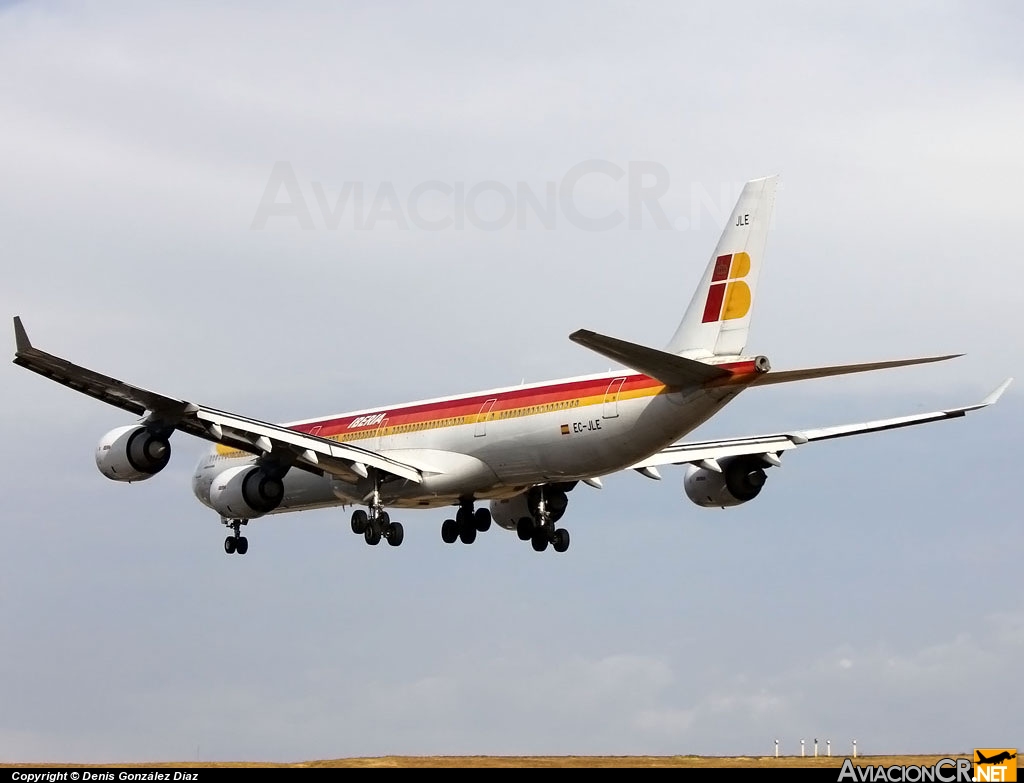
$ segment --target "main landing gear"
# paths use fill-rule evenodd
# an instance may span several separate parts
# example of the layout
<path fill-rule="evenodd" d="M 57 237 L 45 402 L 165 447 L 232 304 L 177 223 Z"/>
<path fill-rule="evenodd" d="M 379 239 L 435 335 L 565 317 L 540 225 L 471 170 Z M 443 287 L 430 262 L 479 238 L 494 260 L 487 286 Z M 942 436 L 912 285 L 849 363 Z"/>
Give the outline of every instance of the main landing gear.
<path fill-rule="evenodd" d="M 446 519 L 441 528 L 441 536 L 443 541 L 448 544 L 454 543 L 457 539 L 466 544 L 472 544 L 476 539 L 477 532 L 485 532 L 490 528 L 492 519 L 489 509 L 482 507 L 474 510 L 473 501 L 469 500 L 461 503 L 455 519 Z"/>
<path fill-rule="evenodd" d="M 242 519 L 223 519 L 221 523 L 233 529 L 233 534 L 225 538 L 224 545 L 224 549 L 225 553 L 230 554 L 236 553 L 242 555 L 246 554 L 248 550 L 248 542 L 246 537 L 240 535 L 240 526 L 247 524 L 248 520 Z"/>
<path fill-rule="evenodd" d="M 360 509 L 353 512 L 351 519 L 351 528 L 353 533 L 363 536 L 366 543 L 372 546 L 378 545 L 382 539 L 386 539 L 389 545 L 398 547 L 404 539 L 404 528 L 400 522 L 391 522 L 389 515 L 384 509 L 380 498 L 379 483 L 375 483 L 375 487 L 370 502 L 368 512 Z"/>
<path fill-rule="evenodd" d="M 570 538 L 568 531 L 562 528 L 556 528 L 555 524 L 562 516 L 567 504 L 567 498 L 564 491 L 547 487 L 535 487 L 528 498 L 528 504 L 532 512 L 532 516 L 522 517 L 517 522 L 517 536 L 524 541 L 530 541 L 534 550 L 538 552 L 546 551 L 549 543 L 556 552 L 564 552 L 569 548 Z"/>

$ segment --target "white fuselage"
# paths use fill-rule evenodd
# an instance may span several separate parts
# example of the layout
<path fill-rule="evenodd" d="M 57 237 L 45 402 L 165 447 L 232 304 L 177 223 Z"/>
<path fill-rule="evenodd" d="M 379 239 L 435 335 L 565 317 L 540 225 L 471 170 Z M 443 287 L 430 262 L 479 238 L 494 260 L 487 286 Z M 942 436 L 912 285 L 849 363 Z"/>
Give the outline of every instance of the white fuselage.
<path fill-rule="evenodd" d="M 366 410 L 289 424 L 290 428 L 358 445 L 422 469 L 422 483 L 398 479 L 382 485 L 382 502 L 394 508 L 426 508 L 453 504 L 467 498 L 480 500 L 514 496 L 537 484 L 576 481 L 601 476 L 627 468 L 684 436 L 717 412 L 743 389 L 742 385 L 683 392 L 669 388 L 651 378 L 626 370 Z M 284 478 L 285 496 L 275 513 L 339 505 L 362 504 L 373 487 L 369 480 L 348 482 L 293 467 Z M 226 469 L 255 462 L 255 455 L 216 448 L 198 462 L 193 480 L 193 492 L 207 506 L 213 478 Z"/>

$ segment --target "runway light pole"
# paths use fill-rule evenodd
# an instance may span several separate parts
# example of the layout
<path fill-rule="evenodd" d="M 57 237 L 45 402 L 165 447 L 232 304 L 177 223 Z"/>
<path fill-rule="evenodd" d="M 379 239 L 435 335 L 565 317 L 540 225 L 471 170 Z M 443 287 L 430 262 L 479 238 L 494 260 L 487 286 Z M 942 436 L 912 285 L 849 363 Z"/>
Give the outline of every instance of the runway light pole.
<path fill-rule="evenodd" d="M 814 740 L 814 757 L 818 757 L 818 740 L 816 737 Z"/>
<path fill-rule="evenodd" d="M 831 743 L 829 738 L 827 741 L 826 739 L 827 752 L 827 756 L 831 758 Z"/>
<path fill-rule="evenodd" d="M 775 757 L 778 758 L 779 756 L 779 740 L 775 738 L 774 742 L 775 750 Z"/>
<path fill-rule="evenodd" d="M 805 757 L 805 741 L 802 737 L 800 741 L 801 747 L 801 757 Z"/>
<path fill-rule="evenodd" d="M 855 739 L 852 741 L 853 749 L 853 757 L 856 758 L 857 756 L 857 742 Z"/>

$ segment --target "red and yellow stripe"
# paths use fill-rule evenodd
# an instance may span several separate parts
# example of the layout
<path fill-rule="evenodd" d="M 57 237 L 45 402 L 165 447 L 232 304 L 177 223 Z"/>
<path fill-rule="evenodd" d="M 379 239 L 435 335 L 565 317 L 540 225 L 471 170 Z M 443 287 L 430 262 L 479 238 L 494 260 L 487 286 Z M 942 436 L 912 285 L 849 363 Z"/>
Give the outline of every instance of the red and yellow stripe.
<path fill-rule="evenodd" d="M 342 442 L 349 442 L 443 428 L 525 417 L 563 410 L 568 411 L 615 401 L 625 401 L 654 396 L 672 390 L 660 381 L 641 374 L 563 382 L 520 389 L 512 389 L 457 398 L 373 410 L 294 425 L 290 429 Z M 753 360 L 718 366 L 732 371 L 737 380 L 756 372 Z M 384 419 L 352 427 L 355 420 L 373 418 L 382 414 Z M 234 449 L 218 445 L 218 452 L 222 454 L 235 453 Z"/>

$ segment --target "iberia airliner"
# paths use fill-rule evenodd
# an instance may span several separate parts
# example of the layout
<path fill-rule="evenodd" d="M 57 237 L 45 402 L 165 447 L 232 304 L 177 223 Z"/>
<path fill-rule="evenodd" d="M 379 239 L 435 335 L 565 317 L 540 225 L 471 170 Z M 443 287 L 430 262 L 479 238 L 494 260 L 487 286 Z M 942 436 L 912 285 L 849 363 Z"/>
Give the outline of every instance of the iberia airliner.
<path fill-rule="evenodd" d="M 469 544 L 494 521 L 538 550 L 566 551 L 571 538 L 561 523 L 570 493 L 580 482 L 599 489 L 602 477 L 627 469 L 657 479 L 659 466 L 684 465 L 683 489 L 690 500 L 702 507 L 730 507 L 751 501 L 762 491 L 768 469 L 780 467 L 784 451 L 817 441 L 959 417 L 994 403 L 1009 384 L 1010 378 L 980 403 L 931 412 L 849 425 L 702 442 L 680 440 L 750 387 L 947 360 L 953 355 L 775 371 L 765 356 L 745 354 L 751 314 L 773 207 L 777 176 L 747 182 L 678 328 L 663 348 L 653 348 L 580 329 L 569 338 L 620 365 L 614 371 L 274 424 L 152 392 L 74 364 L 32 346 L 20 319 L 15 317 L 16 364 L 140 417 L 137 422 L 108 432 L 99 442 L 95 459 L 100 472 L 114 481 L 135 482 L 153 477 L 169 463 L 171 435 L 178 430 L 216 444 L 194 469 L 192 492 L 233 531 L 224 541 L 225 552 L 244 554 L 249 546 L 241 526 L 266 515 L 331 506 L 352 506 L 351 529 L 371 544 L 401 545 L 405 528 L 387 510 L 451 507 L 454 514 L 440 526 L 443 541 Z"/>

